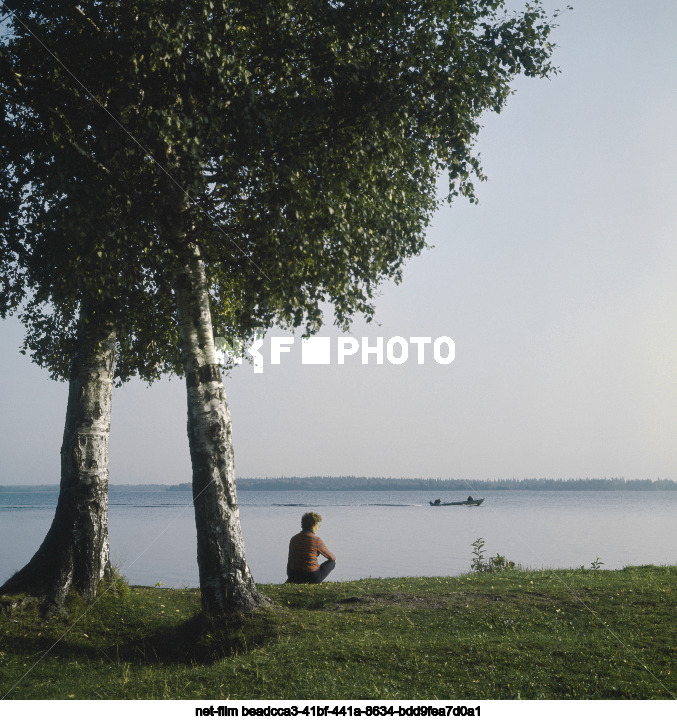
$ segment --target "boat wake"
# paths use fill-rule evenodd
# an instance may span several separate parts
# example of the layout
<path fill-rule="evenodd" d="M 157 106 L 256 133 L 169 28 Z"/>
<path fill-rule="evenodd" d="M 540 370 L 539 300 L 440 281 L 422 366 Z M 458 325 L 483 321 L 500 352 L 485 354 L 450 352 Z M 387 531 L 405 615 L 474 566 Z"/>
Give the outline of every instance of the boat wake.
<path fill-rule="evenodd" d="M 272 507 L 295 507 L 308 508 L 320 506 L 341 507 L 421 507 L 425 505 L 421 503 L 359 503 L 349 504 L 343 503 L 327 503 L 317 504 L 295 503 L 272 503 Z M 242 505 L 259 505 L 257 504 L 246 504 L 239 504 Z"/>
<path fill-rule="evenodd" d="M 369 503 L 367 504 L 359 504 L 362 505 L 372 507 L 421 507 L 425 504 L 415 503 Z"/>

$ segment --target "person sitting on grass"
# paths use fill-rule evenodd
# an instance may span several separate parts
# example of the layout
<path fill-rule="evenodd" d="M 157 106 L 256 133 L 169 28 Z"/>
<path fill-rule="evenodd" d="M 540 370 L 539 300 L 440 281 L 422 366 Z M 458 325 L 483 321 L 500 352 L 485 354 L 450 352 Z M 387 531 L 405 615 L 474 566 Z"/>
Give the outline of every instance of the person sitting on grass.
<path fill-rule="evenodd" d="M 322 519 L 318 513 L 310 512 L 303 515 L 301 521 L 302 531 L 290 539 L 287 571 L 287 582 L 296 583 L 321 583 L 335 567 L 335 556 L 328 550 L 323 542 L 316 534 L 319 524 Z M 317 558 L 320 554 L 328 559 L 320 565 Z"/>

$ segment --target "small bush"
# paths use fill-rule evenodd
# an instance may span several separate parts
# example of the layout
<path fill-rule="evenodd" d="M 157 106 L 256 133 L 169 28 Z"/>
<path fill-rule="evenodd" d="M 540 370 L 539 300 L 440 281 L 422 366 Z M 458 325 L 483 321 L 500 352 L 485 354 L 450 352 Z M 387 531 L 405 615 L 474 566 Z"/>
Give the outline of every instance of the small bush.
<path fill-rule="evenodd" d="M 472 543 L 474 557 L 471 563 L 471 571 L 478 573 L 491 573 L 501 571 L 517 569 L 516 564 L 500 554 L 491 557 L 486 560 L 483 552 L 485 543 L 483 538 L 479 538 Z"/>

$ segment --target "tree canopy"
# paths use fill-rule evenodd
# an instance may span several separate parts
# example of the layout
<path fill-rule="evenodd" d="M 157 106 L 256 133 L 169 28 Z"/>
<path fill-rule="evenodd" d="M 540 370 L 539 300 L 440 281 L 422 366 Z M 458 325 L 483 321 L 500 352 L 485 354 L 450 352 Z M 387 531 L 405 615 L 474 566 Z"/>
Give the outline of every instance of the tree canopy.
<path fill-rule="evenodd" d="M 460 195 L 475 199 L 474 179 L 484 177 L 473 147 L 483 112 L 502 110 L 514 75 L 545 76 L 553 72 L 549 35 L 553 24 L 537 2 L 515 15 L 505 15 L 505 3 L 498 0 L 353 2 L 153 0 L 128 2 L 31 0 L 13 3 L 12 31 L 0 49 L 0 86 L 3 180 L 0 309 L 7 312 L 23 298 L 28 347 L 36 360 L 58 377 L 66 377 L 81 299 L 91 298 L 117 321 L 119 381 L 136 374 L 151 380 L 166 372 L 182 372 L 173 314 L 172 285 L 181 248 L 173 247 L 163 229 L 181 207 L 191 241 L 198 244 L 208 277 L 215 326 L 220 334 L 241 333 L 276 322 L 318 329 L 325 302 L 334 306 L 336 321 L 345 326 L 356 312 L 372 316 L 374 291 L 385 278 L 400 278 L 403 262 L 425 248 L 425 229 L 437 205 L 436 184 L 440 172 L 449 177 L 448 200 Z"/>
<path fill-rule="evenodd" d="M 99 438 L 91 463 L 103 467 L 92 482 L 81 462 L 64 469 L 59 504 L 50 533 L 34 558 L 4 588 L 34 587 L 45 568 L 58 568 L 49 591 L 57 601 L 67 593 L 74 563 L 86 568 L 81 585 L 91 594 L 107 565 L 107 533 L 104 513 L 111 378 L 123 382 L 135 373 L 150 381 L 166 372 L 185 373 L 200 582 L 204 610 L 212 614 L 252 609 L 263 602 L 246 565 L 236 497 L 230 418 L 214 350 L 214 333 L 244 335 L 275 322 L 313 332 L 322 324 L 324 303 L 333 306 L 336 322 L 345 327 L 357 312 L 372 317 L 375 288 L 387 277 L 400 281 L 403 263 L 425 247 L 425 229 L 438 203 L 436 191 L 439 173 L 449 175 L 449 201 L 459 194 L 475 200 L 473 180 L 483 174 L 472 148 L 482 113 L 503 108 L 515 74 L 543 76 L 550 72 L 549 22 L 538 2 L 507 18 L 502 0 L 292 0 L 82 0 L 14 0 L 11 33 L 0 45 L 0 172 L 7 188 L 0 208 L 0 313 L 19 311 L 27 327 L 26 346 L 36 361 L 71 384 L 62 458 L 81 460 L 96 424 Z M 53 560 L 61 545 L 68 549 L 63 562 Z M 85 535 L 92 553 L 79 553 Z"/>

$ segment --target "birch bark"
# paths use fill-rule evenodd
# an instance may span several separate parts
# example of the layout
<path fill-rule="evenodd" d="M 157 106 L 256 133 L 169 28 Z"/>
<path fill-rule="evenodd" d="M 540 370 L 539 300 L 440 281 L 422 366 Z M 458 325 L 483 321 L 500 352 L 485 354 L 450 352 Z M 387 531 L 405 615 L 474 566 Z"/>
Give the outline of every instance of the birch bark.
<path fill-rule="evenodd" d="M 220 372 L 216 359 L 205 269 L 198 248 L 189 245 L 187 262 L 176 278 L 175 289 L 186 382 L 188 413 L 188 433 L 193 474 L 192 482 L 197 536 L 197 555 L 203 611 L 214 616 L 240 611 L 250 611 L 268 601 L 257 590 L 246 562 L 236 491 L 233 449 L 231 439 L 231 420 Z"/>
<path fill-rule="evenodd" d="M 80 317 L 78 347 L 73 360 L 61 454 L 61 479 L 59 496 L 53 522 L 41 545 L 30 561 L 0 588 L 0 593 L 28 593 L 46 598 L 45 612 L 49 613 L 61 605 L 70 589 L 75 589 L 87 599 L 94 597 L 100 582 L 110 571 L 108 529 L 108 446 L 110 426 L 115 355 L 115 333 L 111 323 L 86 323 L 87 311 L 82 311 Z"/>

